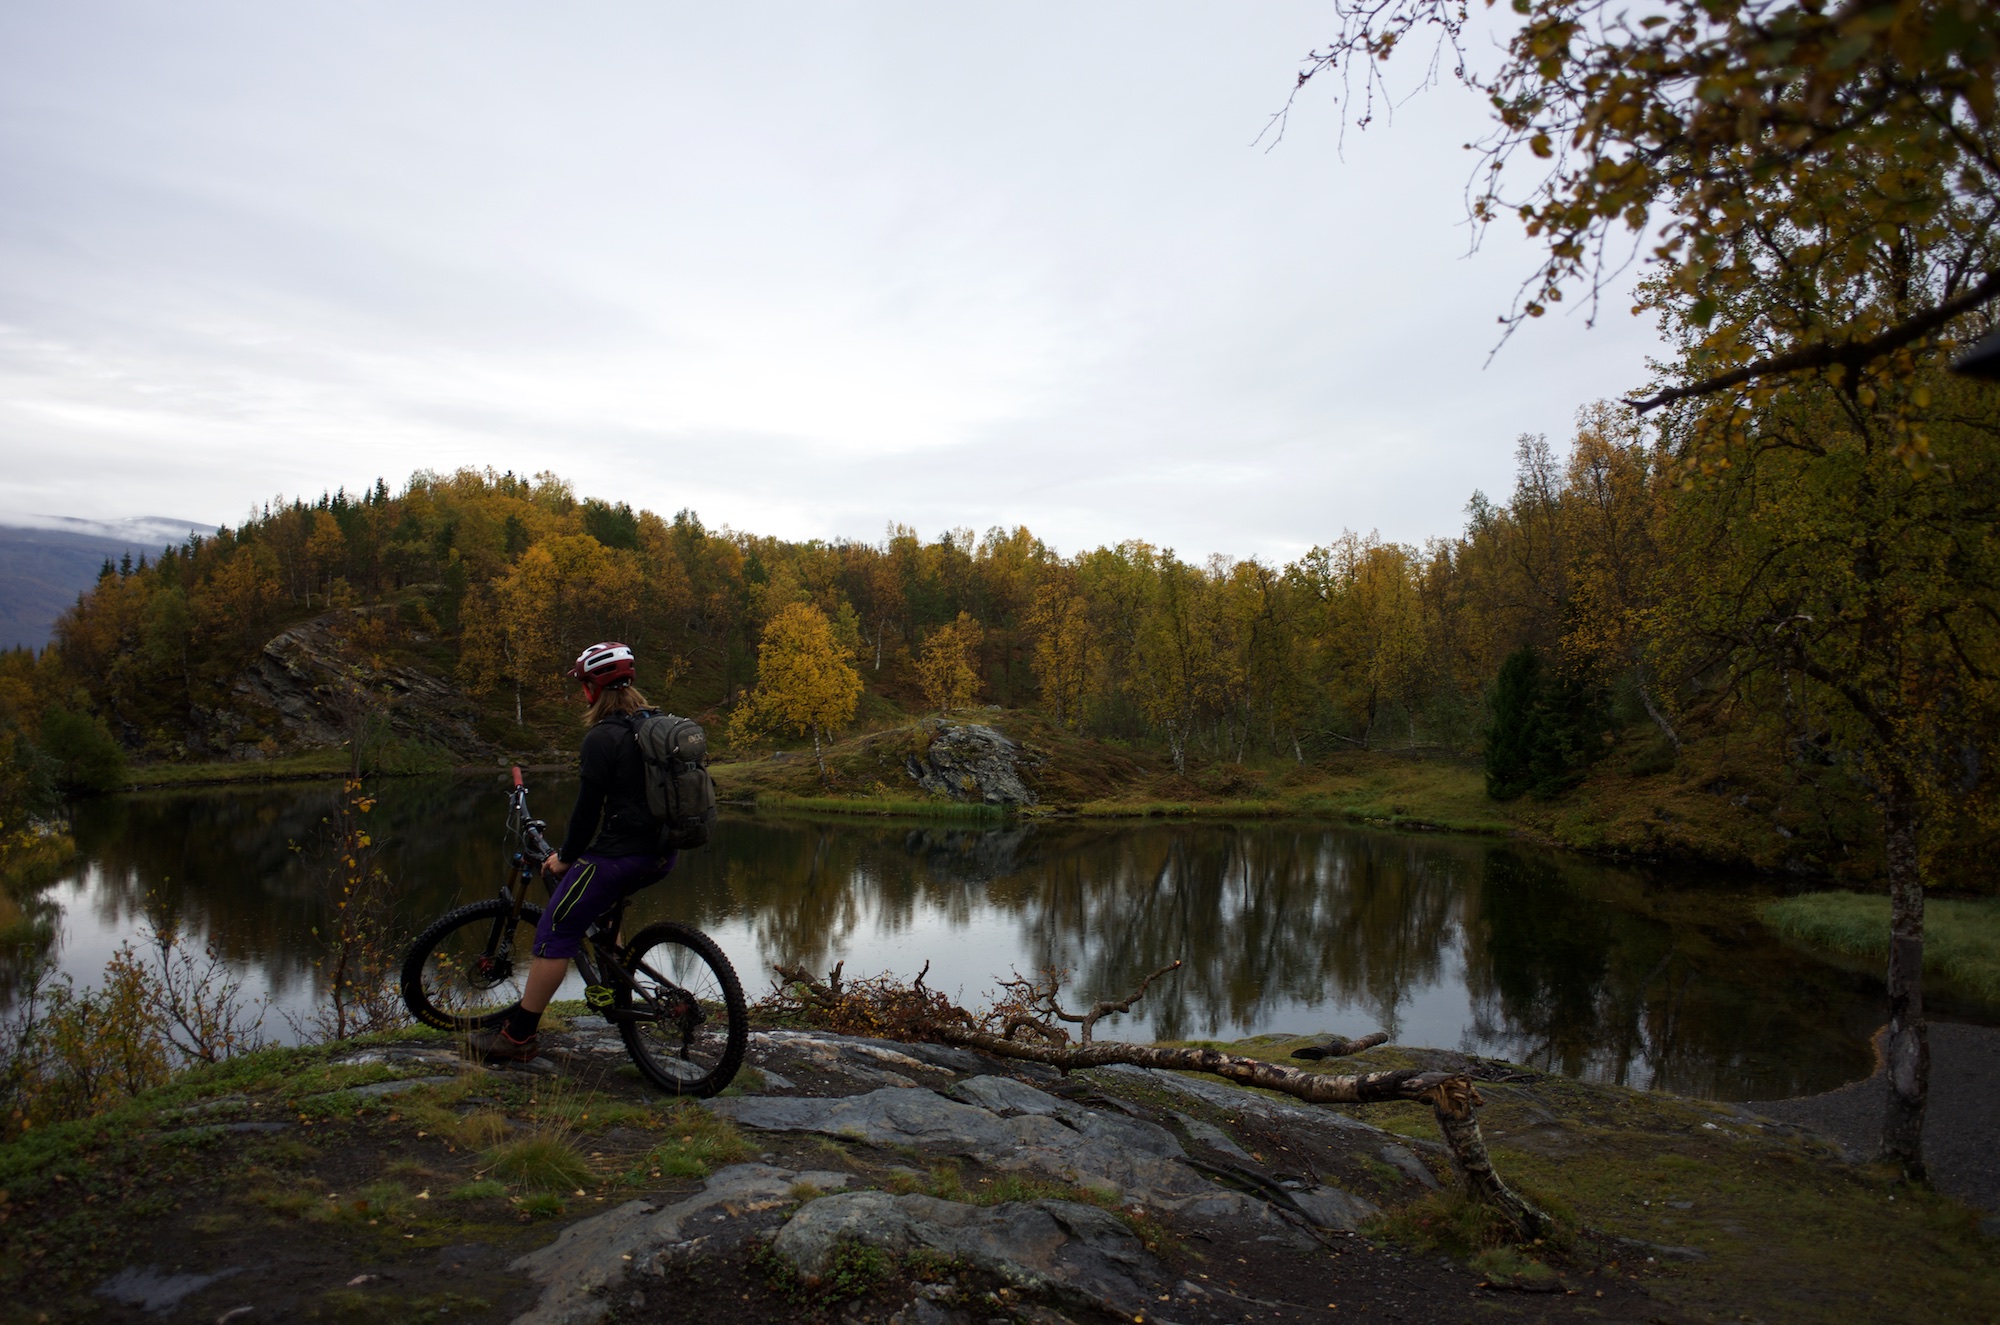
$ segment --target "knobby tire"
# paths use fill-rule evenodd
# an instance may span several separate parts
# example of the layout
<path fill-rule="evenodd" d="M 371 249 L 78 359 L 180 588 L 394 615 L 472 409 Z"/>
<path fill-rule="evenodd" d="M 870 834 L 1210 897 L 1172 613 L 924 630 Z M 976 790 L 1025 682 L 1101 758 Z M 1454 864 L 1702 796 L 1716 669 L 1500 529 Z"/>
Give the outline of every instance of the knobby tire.
<path fill-rule="evenodd" d="M 711 1098 L 729 1085 L 739 1070 L 747 1045 L 747 1012 L 740 982 L 728 958 L 708 936 L 692 926 L 670 921 L 653 923 L 640 930 L 624 948 L 624 970 L 648 998 L 635 998 L 632 989 L 620 983 L 615 994 L 619 1011 L 643 1013 L 661 1005 L 676 1006 L 675 988 L 693 995 L 702 1015 L 698 1022 L 686 1014 L 677 1022 L 619 1020 L 619 1029 L 632 1060 L 652 1083 L 671 1095 Z"/>
<path fill-rule="evenodd" d="M 454 909 L 431 924 L 413 942 L 405 958 L 400 977 L 401 993 L 410 1012 L 422 1024 L 441 1030 L 460 1032 L 497 1026 L 516 1000 L 526 975 L 533 934 L 541 913 L 540 905 L 524 903 L 505 948 L 511 968 L 506 979 L 488 988 L 503 993 L 498 1005 L 476 1013 L 468 1013 L 450 997 L 455 992 L 481 997 L 489 991 L 460 972 L 466 959 L 483 954 L 495 921 L 505 923 L 513 907 L 506 900 L 496 897 Z M 426 972 L 435 957 L 441 968 Z M 474 926 L 470 935 L 460 932 Z"/>

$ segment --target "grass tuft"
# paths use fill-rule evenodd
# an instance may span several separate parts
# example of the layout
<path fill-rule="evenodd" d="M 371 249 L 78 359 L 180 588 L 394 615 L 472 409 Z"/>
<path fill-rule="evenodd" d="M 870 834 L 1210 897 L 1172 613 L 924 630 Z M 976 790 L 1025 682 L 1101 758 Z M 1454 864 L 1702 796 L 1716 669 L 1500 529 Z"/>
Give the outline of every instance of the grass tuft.
<path fill-rule="evenodd" d="M 567 1138 L 553 1135 L 534 1135 L 493 1148 L 486 1156 L 487 1171 L 519 1186 L 538 1192 L 569 1192 L 595 1182 L 595 1177 L 583 1156 Z"/>
<path fill-rule="evenodd" d="M 1419 1254 L 1439 1253 L 1464 1261 L 1514 1244 L 1516 1234 L 1503 1216 L 1492 1206 L 1469 1199 L 1461 1192 L 1434 1193 L 1387 1212 L 1370 1224 L 1368 1233 L 1402 1245 Z"/>
<path fill-rule="evenodd" d="M 705 1179 L 717 1167 L 740 1161 L 753 1153 L 750 1144 L 730 1122 L 692 1103 L 681 1101 L 670 1107 L 661 1121 L 668 1138 L 648 1152 L 627 1175 L 627 1181 L 641 1184 L 661 1178 Z"/>

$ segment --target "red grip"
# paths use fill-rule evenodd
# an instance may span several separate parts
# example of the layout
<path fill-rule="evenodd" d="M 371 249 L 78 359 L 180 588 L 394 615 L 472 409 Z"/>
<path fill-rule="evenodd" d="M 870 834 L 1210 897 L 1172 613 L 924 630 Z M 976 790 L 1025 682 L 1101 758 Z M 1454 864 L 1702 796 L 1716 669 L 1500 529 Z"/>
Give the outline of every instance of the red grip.
<path fill-rule="evenodd" d="M 520 766 L 516 765 L 511 767 L 513 784 L 517 789 L 523 785 L 523 778 Z"/>

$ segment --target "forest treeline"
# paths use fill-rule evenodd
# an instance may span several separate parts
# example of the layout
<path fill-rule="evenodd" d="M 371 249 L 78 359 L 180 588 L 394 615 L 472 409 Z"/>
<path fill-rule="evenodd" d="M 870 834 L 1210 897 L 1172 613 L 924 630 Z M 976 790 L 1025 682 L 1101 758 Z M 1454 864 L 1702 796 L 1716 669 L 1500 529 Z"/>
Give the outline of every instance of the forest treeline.
<path fill-rule="evenodd" d="M 1532 660 L 1542 683 L 1507 715 L 1518 738 L 1524 713 L 1561 727 L 1553 741 L 1529 737 L 1530 782 L 1548 791 L 1584 766 L 1610 726 L 1644 723 L 1677 740 L 1676 717 L 1699 703 L 1700 681 L 1661 676 L 1644 622 L 1659 564 L 1663 460 L 1620 409 L 1588 410 L 1566 459 L 1537 437 L 1519 441 L 1519 483 L 1504 503 L 1474 493 L 1465 532 L 1414 547 L 1348 532 L 1286 565 L 1216 556 L 1198 562 L 1136 540 L 1063 557 L 1026 528 L 951 531 L 929 540 L 900 525 L 879 542 L 779 540 L 577 496 L 561 478 L 467 471 L 274 505 L 234 529 L 104 571 L 39 658 L 18 650 L 1 663 L 12 725 L 56 711 L 94 717 L 135 758 L 201 755 L 203 715 L 239 702 L 231 687 L 275 632 L 333 608 L 362 607 L 357 643 L 418 654 L 520 722 L 568 692 L 561 673 L 582 644 L 618 637 L 639 651 L 642 688 L 698 713 L 729 710 L 757 680 L 757 649 L 769 622 L 793 603 L 816 608 L 878 705 L 924 709 L 923 646 L 944 631 L 968 640 L 969 698 L 1009 707 L 1038 705 L 1059 722 L 1091 735 L 1159 744 L 1175 762 L 1269 756 L 1301 761 L 1343 747 L 1393 746 L 1476 752 L 1491 721 L 1495 683 L 1511 655 Z"/>

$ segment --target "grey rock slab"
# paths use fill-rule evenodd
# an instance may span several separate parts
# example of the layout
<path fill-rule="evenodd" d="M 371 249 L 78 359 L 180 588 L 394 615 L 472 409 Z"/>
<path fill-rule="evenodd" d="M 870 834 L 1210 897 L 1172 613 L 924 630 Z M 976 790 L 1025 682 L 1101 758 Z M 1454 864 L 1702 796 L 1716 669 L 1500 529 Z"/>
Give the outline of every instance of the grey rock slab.
<path fill-rule="evenodd" d="M 1049 1109 L 1002 1118 L 989 1109 L 955 1101 L 926 1089 L 882 1090 L 847 1098 L 784 1098 L 753 1096 L 706 1101 L 706 1106 L 740 1125 L 760 1130 L 811 1132 L 887 1147 L 910 1146 L 970 1157 L 1005 1170 L 1026 1170 L 1085 1186 L 1112 1189 L 1120 1198 L 1148 1206 L 1225 1217 L 1247 1213 L 1255 1202 L 1217 1186 L 1187 1165 L 1181 1144 L 1163 1128 L 1142 1120 L 1100 1114 L 1017 1083 L 1002 1086 L 1003 1078 L 984 1078 L 989 1084 L 974 1089 L 997 1101 Z"/>
<path fill-rule="evenodd" d="M 452 1084 L 459 1079 L 454 1076 L 426 1076 L 373 1083 L 345 1088 L 343 1092 L 367 1098 L 377 1098 L 395 1095 L 424 1086 Z"/>
<path fill-rule="evenodd" d="M 930 1065 L 945 1070 L 958 1073 L 977 1073 L 989 1070 L 989 1062 L 970 1050 L 956 1047 L 918 1043 L 911 1043 L 900 1046 L 904 1051 Z"/>
<path fill-rule="evenodd" d="M 426 1085 L 450 1084 L 459 1079 L 454 1076 L 428 1076 L 392 1080 L 347 1087 L 338 1090 L 306 1097 L 307 1101 L 332 1099 L 341 1095 L 348 1095 L 364 1098 L 379 1098 L 396 1095 Z"/>
<path fill-rule="evenodd" d="M 515 1325 L 589 1325 L 608 1314 L 607 1292 L 623 1281 L 625 1275 L 673 1245 L 687 1241 L 699 1225 L 727 1222 L 790 1204 L 794 1187 L 802 1182 L 823 1190 L 838 1190 L 851 1179 L 847 1174 L 817 1171 L 801 1173 L 760 1164 L 740 1164 L 722 1169 L 708 1179 L 701 1191 L 664 1207 L 645 1200 L 631 1201 L 565 1228 L 553 1243 L 512 1262 L 510 1269 L 524 1273 L 543 1287 L 542 1297 L 533 1308 L 516 1318 Z"/>
<path fill-rule="evenodd" d="M 344 1066 L 426 1064 L 447 1065 L 463 1061 L 455 1050 L 403 1045 L 389 1045 L 358 1050 L 329 1060 L 331 1065 Z"/>
<path fill-rule="evenodd" d="M 954 1084 L 950 1092 L 958 1098 L 1004 1117 L 1022 1115 L 1059 1116 L 1066 1102 L 1049 1095 L 1033 1086 L 1009 1077 L 990 1075 L 976 1075 Z"/>
<path fill-rule="evenodd" d="M 561 1076 L 561 1070 L 545 1056 L 530 1060 L 487 1064 L 487 1070 L 495 1072 L 508 1072 L 544 1076 Z"/>
<path fill-rule="evenodd" d="M 188 1106 L 160 1110 L 159 1118 L 191 1118 L 206 1114 L 240 1108 L 248 1108 L 251 1103 L 248 1096 L 241 1094 L 230 1094 Z"/>
<path fill-rule="evenodd" d="M 1440 1183 L 1428 1167 L 1408 1147 L 1391 1142 L 1381 1146 L 1378 1151 L 1380 1159 L 1398 1170 L 1411 1179 L 1433 1190 L 1440 1189 Z"/>
<path fill-rule="evenodd" d="M 872 1084 L 911 1088 L 919 1084 L 903 1073 L 910 1071 L 923 1072 L 929 1064 L 903 1050 L 903 1046 L 861 1038 L 778 1031 L 752 1035 L 752 1046 L 768 1052 L 783 1050 L 803 1055 L 819 1066 L 832 1069 Z"/>
<path fill-rule="evenodd" d="M 1315 1188 L 1291 1193 L 1293 1200 L 1312 1222 L 1322 1228 L 1351 1231 L 1367 1220 L 1381 1214 L 1379 1207 L 1364 1198 L 1331 1186 L 1320 1186 Z"/>
<path fill-rule="evenodd" d="M 1095 1207 L 1061 1201 L 1010 1202 L 987 1208 L 923 1196 L 867 1191 L 824 1198 L 806 1205 L 779 1231 L 771 1249 L 806 1274 L 824 1273 L 840 1242 L 853 1241 L 899 1253 L 925 1248 L 972 1263 L 1024 1288 L 1127 1313 L 1143 1311 L 1156 1295 L 1150 1286 L 1162 1279 L 1162 1269 L 1123 1222 Z"/>
<path fill-rule="evenodd" d="M 1175 1113 L 1177 1118 L 1193 1140 L 1243 1163 L 1254 1165 L 1259 1162 L 1223 1130 L 1211 1124 L 1183 1113 Z"/>
<path fill-rule="evenodd" d="M 740 1125 L 762 1130 L 811 1132 L 886 1146 L 907 1145 L 965 1153 L 975 1151 L 992 1153 L 1011 1148 L 1015 1135 L 989 1110 L 955 1102 L 928 1090 L 887 1088 L 847 1098 L 802 1098 L 738 1097 L 707 1100 L 704 1106 Z"/>
<path fill-rule="evenodd" d="M 96 1287 L 92 1293 L 122 1305 L 140 1308 L 151 1313 L 164 1314 L 173 1310 L 187 1297 L 221 1280 L 242 1272 L 240 1267 L 230 1267 L 211 1274 L 166 1274 L 156 1266 L 135 1267 L 128 1266 Z"/>
<path fill-rule="evenodd" d="M 1184 1159 L 1186 1154 L 1176 1138 L 1164 1128 L 1148 1121 L 1114 1114 L 1106 1114 L 1046 1093 L 1029 1084 L 1006 1077 L 987 1075 L 956 1082 L 954 1093 L 1004 1118 L 1029 1117 L 1054 1117 L 1088 1140 L 1102 1140 L 1156 1158 Z"/>
<path fill-rule="evenodd" d="M 1149 1121 L 1121 1116 L 1101 1114 L 1064 1101 L 1064 1111 L 1058 1116 L 1089 1141 L 1107 1143 L 1138 1154 L 1160 1159 L 1185 1160 L 1185 1150 L 1171 1132 Z"/>

